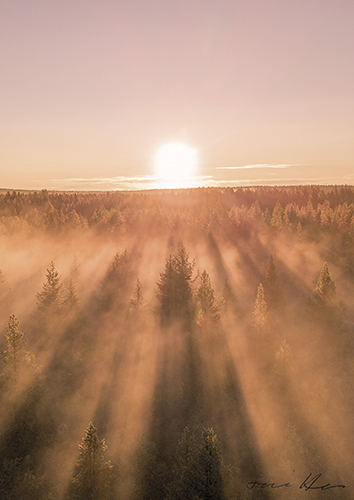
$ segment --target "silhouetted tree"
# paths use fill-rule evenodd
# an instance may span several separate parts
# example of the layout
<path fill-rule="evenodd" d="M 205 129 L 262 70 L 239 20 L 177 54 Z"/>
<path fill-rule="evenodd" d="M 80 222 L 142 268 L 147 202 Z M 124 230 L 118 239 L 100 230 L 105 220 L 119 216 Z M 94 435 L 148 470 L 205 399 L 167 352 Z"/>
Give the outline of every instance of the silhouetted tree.
<path fill-rule="evenodd" d="M 97 434 L 97 430 L 91 422 L 90 422 L 85 432 L 85 434 L 79 446 L 80 455 L 76 465 L 77 471 L 73 478 L 71 487 L 69 488 L 68 499 L 77 500 L 107 500 L 113 497 L 112 480 L 113 482 L 112 469 L 110 462 L 106 461 L 104 455 L 107 447 L 104 439 L 99 440 Z"/>
<path fill-rule="evenodd" d="M 138 476 L 136 479 L 134 500 L 164 500 L 165 498 L 167 485 L 170 480 L 166 478 L 170 475 L 165 463 L 159 455 L 156 444 L 151 441 L 146 441 L 141 444 L 138 459 Z"/>
<path fill-rule="evenodd" d="M 132 278 L 132 274 L 130 264 L 130 259 L 126 250 L 123 254 L 116 253 L 112 262 L 107 271 L 102 284 L 101 293 L 101 303 L 104 310 L 108 310 L 114 307 L 118 312 L 129 306 L 129 295 L 126 294 L 130 286 Z"/>
<path fill-rule="evenodd" d="M 200 282 L 197 291 L 196 295 L 198 307 L 198 321 L 199 323 L 205 319 L 207 320 L 211 320 L 216 323 L 220 318 L 219 311 L 219 306 L 215 300 L 215 293 L 211 283 L 210 275 L 204 270 L 200 277 Z"/>
<path fill-rule="evenodd" d="M 283 227 L 283 217 L 284 211 L 282 207 L 279 202 L 280 201 L 277 201 L 272 213 L 271 224 L 274 227 L 280 231 Z"/>
<path fill-rule="evenodd" d="M 138 313 L 140 311 L 144 304 L 143 292 L 143 288 L 141 283 L 139 279 L 137 279 L 136 286 L 130 300 L 130 304 L 131 310 Z"/>
<path fill-rule="evenodd" d="M 189 257 L 182 242 L 180 242 L 177 249 L 173 255 L 170 255 L 166 262 L 165 271 L 160 274 L 160 278 L 157 284 L 157 297 L 160 303 L 159 311 L 162 326 L 167 326 L 177 320 L 182 321 L 185 327 L 189 328 L 192 323 L 194 312 L 192 284 L 192 280 L 194 264 L 189 262 Z"/>
<path fill-rule="evenodd" d="M 313 296 L 313 300 L 318 303 L 331 302 L 335 297 L 336 293 L 336 289 L 334 281 L 332 280 L 330 276 L 327 262 L 325 262 L 321 270 L 320 275 L 315 288 Z"/>
<path fill-rule="evenodd" d="M 68 284 L 67 290 L 66 291 L 66 295 L 64 299 L 64 307 L 65 307 L 69 310 L 74 310 L 78 308 L 80 301 L 76 286 L 74 280 L 70 277 Z"/>
<path fill-rule="evenodd" d="M 166 500 L 222 500 L 225 498 L 224 489 L 224 483 L 229 472 L 223 463 L 222 454 L 217 445 L 217 436 L 212 428 L 203 428 L 200 446 L 196 446 L 194 436 L 187 427 L 179 443 L 177 453 L 177 463 L 173 470 L 174 478 L 167 488 L 167 493 Z"/>
<path fill-rule="evenodd" d="M 48 270 L 47 268 L 46 281 L 43 285 L 42 291 L 37 293 L 37 303 L 39 308 L 43 310 L 50 310 L 54 311 L 59 309 L 62 303 L 62 285 L 60 281 L 60 276 L 52 261 Z"/>
<path fill-rule="evenodd" d="M 257 295 L 252 316 L 252 325 L 259 331 L 263 331 L 267 324 L 268 313 L 267 308 L 267 304 L 264 297 L 264 286 L 260 283 L 257 289 Z"/>
<path fill-rule="evenodd" d="M 191 432 L 186 426 L 182 438 L 178 444 L 177 455 L 177 462 L 173 470 L 174 480 L 168 485 L 167 490 L 166 500 L 195 500 L 198 494 L 200 479 L 197 465 L 197 448 L 194 435 Z"/>
<path fill-rule="evenodd" d="M 217 437 L 212 427 L 207 429 L 203 429 L 201 445 L 197 453 L 198 488 L 197 497 L 203 500 L 222 500 L 225 498 L 224 491 L 224 481 L 225 469 L 223 465 L 222 456 L 221 452 L 218 448 L 217 443 Z"/>
<path fill-rule="evenodd" d="M 23 459 L 4 460 L 0 469 L 0 498 L 6 500 L 54 500 L 55 497 L 46 479 L 41 471 L 35 471 L 28 455 Z"/>
<path fill-rule="evenodd" d="M 342 307 L 336 296 L 336 287 L 334 282 L 330 276 L 327 262 L 325 262 L 321 270 L 316 286 L 312 295 L 309 300 L 307 309 L 308 315 L 317 321 L 320 321 L 329 325 L 338 326 L 342 319 L 343 312 Z"/>
<path fill-rule="evenodd" d="M 27 342 L 23 337 L 23 333 L 20 331 L 19 324 L 19 320 L 13 315 L 11 315 L 8 324 L 6 328 L 7 334 L 5 337 L 6 344 L 5 349 L 0 352 L 6 364 L 7 369 L 9 373 L 15 376 L 19 368 L 19 365 L 24 362 L 28 365 L 32 360 L 30 355 L 24 348 Z"/>

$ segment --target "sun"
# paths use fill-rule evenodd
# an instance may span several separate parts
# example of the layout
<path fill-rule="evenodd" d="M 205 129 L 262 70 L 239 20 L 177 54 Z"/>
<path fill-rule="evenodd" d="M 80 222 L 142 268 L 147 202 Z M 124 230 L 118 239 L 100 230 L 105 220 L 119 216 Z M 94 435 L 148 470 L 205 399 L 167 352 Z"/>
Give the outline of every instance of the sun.
<path fill-rule="evenodd" d="M 172 187 L 186 186 L 193 180 L 197 163 L 197 151 L 186 144 L 180 143 L 170 143 L 161 147 L 158 151 L 155 157 L 155 170 L 157 175 L 164 185 Z"/>

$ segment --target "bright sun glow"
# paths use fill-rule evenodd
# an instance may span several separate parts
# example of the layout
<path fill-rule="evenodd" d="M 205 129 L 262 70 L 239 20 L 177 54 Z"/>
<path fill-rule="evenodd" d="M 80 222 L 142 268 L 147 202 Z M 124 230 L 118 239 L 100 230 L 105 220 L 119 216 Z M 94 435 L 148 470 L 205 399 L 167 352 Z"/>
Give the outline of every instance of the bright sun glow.
<path fill-rule="evenodd" d="M 155 157 L 155 167 L 156 173 L 164 185 L 171 187 L 179 187 L 188 186 L 191 182 L 193 180 L 196 168 L 197 158 L 196 150 L 182 143 L 171 143 L 161 147 Z"/>

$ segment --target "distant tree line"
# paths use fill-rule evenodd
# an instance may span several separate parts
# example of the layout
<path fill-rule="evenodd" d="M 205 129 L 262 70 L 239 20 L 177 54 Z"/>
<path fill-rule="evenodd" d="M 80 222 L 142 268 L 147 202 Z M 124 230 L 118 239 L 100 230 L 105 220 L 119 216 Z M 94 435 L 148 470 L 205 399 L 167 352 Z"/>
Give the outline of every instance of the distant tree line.
<path fill-rule="evenodd" d="M 338 187 L 298 186 L 293 187 L 219 188 L 203 188 L 174 191 L 170 190 L 135 192 L 77 192 L 73 193 L 41 191 L 14 191 L 0 194 L 0 231 L 4 232 L 34 228 L 41 231 L 55 232 L 73 230 L 85 231 L 91 228 L 101 233 L 111 234 L 137 230 L 147 224 L 157 231 L 167 227 L 191 227 L 201 231 L 206 231 L 220 227 L 246 228 L 251 222 L 272 227 L 277 230 L 287 229 L 294 232 L 310 234 L 315 232 L 333 231 L 353 237 L 354 233 L 354 188 L 347 186 Z"/>

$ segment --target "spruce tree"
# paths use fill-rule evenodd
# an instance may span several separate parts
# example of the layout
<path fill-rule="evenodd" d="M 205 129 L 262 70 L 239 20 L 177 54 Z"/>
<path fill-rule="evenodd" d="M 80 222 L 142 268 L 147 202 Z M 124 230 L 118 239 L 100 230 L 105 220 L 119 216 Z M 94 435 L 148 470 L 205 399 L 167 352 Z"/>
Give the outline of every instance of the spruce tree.
<path fill-rule="evenodd" d="M 266 328 L 268 315 L 267 306 L 264 295 L 264 286 L 260 283 L 257 289 L 257 295 L 252 316 L 252 324 L 258 331 L 262 331 Z"/>
<path fill-rule="evenodd" d="M 274 227 L 280 231 L 283 227 L 283 217 L 284 211 L 279 202 L 280 201 L 277 201 L 272 213 L 271 224 Z"/>
<path fill-rule="evenodd" d="M 65 298 L 64 303 L 65 307 L 69 310 L 74 310 L 78 308 L 80 301 L 75 282 L 71 277 L 69 280 Z"/>
<path fill-rule="evenodd" d="M 130 308 L 132 312 L 136 312 L 138 315 L 144 305 L 143 288 L 143 287 L 139 279 L 137 279 L 135 289 L 131 297 L 130 302 Z"/>
<path fill-rule="evenodd" d="M 195 500 L 197 497 L 200 481 L 197 459 L 197 449 L 194 436 L 188 427 L 186 427 L 181 439 L 178 444 L 177 453 L 177 462 L 173 470 L 174 480 L 168 485 L 167 490 L 166 500 Z"/>
<path fill-rule="evenodd" d="M 47 268 L 46 281 L 43 285 L 42 291 L 37 293 L 37 301 L 38 307 L 42 310 L 49 310 L 55 311 L 59 309 L 61 305 L 62 301 L 62 285 L 60 281 L 60 276 L 52 261 L 48 270 Z"/>
<path fill-rule="evenodd" d="M 101 305 L 104 310 L 108 310 L 113 308 L 117 311 L 120 311 L 129 306 L 129 295 L 127 295 L 127 289 L 130 287 L 132 278 L 131 265 L 130 259 L 127 250 L 121 254 L 117 252 L 107 271 L 102 284 L 101 293 Z"/>
<path fill-rule="evenodd" d="M 317 321 L 329 324 L 327 325 L 338 326 L 342 321 L 342 317 L 343 313 L 341 305 L 337 299 L 336 294 L 336 287 L 334 281 L 331 279 L 327 263 L 325 261 L 313 293 L 309 300 L 307 309 L 308 315 Z"/>
<path fill-rule="evenodd" d="M 19 368 L 20 363 L 25 360 L 30 361 L 29 353 L 23 350 L 27 342 L 23 337 L 23 333 L 19 327 L 20 324 L 18 319 L 13 315 L 11 315 L 8 324 L 6 328 L 7 334 L 5 337 L 6 345 L 5 349 L 0 352 L 6 364 L 9 371 L 15 376 Z"/>
<path fill-rule="evenodd" d="M 177 454 L 177 463 L 173 470 L 174 479 L 168 486 L 166 500 L 224 500 L 225 496 L 224 491 L 224 484 L 229 471 L 223 464 L 222 454 L 217 445 L 217 436 L 212 428 L 203 428 L 201 439 L 201 444 L 197 446 L 193 435 L 188 428 L 185 428 L 182 438 L 178 445 Z"/>
<path fill-rule="evenodd" d="M 224 490 L 223 469 L 222 455 L 217 445 L 217 437 L 212 427 L 202 431 L 202 442 L 197 454 L 197 467 L 198 475 L 197 498 L 204 500 L 225 500 Z"/>
<path fill-rule="evenodd" d="M 219 308 L 215 301 L 215 293 L 211 283 L 210 275 L 204 270 L 200 277 L 200 283 L 197 289 L 197 294 L 196 292 L 198 306 L 199 310 L 199 315 L 202 321 L 204 319 L 211 320 L 216 323 L 219 319 Z"/>
<path fill-rule="evenodd" d="M 43 474 L 40 468 L 35 470 L 30 456 L 26 456 L 23 460 L 18 458 L 9 460 L 5 459 L 0 465 L 0 498 L 4 500 L 55 500 L 56 496 L 48 481 Z"/>
<path fill-rule="evenodd" d="M 99 440 L 97 434 L 97 430 L 91 422 L 90 422 L 85 432 L 85 434 L 79 446 L 80 454 L 76 464 L 77 471 L 72 480 L 72 484 L 69 490 L 68 500 L 107 500 L 113 498 L 112 482 L 113 478 L 112 473 L 112 467 L 109 462 L 105 460 L 104 454 L 107 447 L 104 439 Z"/>
<path fill-rule="evenodd" d="M 182 242 L 180 242 L 178 247 L 174 254 L 169 256 L 166 261 L 165 271 L 160 274 L 160 278 L 157 284 L 156 294 L 159 301 L 159 309 L 161 324 L 163 326 L 168 326 L 175 321 L 181 321 L 184 327 L 189 328 L 192 324 L 194 312 L 192 284 L 193 282 L 193 274 L 194 264 L 189 261 L 189 256 Z"/>
<path fill-rule="evenodd" d="M 334 282 L 330 276 L 327 262 L 325 262 L 321 270 L 314 292 L 314 297 L 315 301 L 319 301 L 326 302 L 331 301 L 335 298 L 336 292 L 336 287 Z"/>

